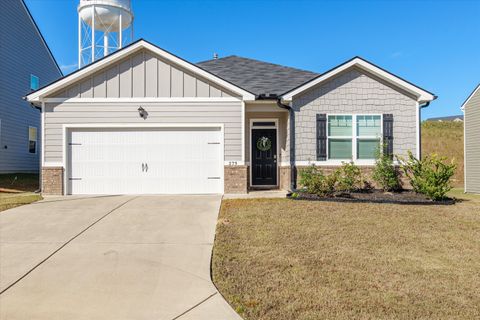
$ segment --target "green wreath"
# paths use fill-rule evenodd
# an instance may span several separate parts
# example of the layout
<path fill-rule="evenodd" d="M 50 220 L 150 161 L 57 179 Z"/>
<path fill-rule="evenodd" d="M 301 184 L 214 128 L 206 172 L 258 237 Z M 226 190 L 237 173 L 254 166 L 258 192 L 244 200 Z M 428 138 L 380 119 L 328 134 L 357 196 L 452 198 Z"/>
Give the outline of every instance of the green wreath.
<path fill-rule="evenodd" d="M 266 151 L 270 150 L 271 146 L 271 140 L 267 137 L 262 137 L 258 139 L 256 145 L 258 150 L 262 151 Z"/>

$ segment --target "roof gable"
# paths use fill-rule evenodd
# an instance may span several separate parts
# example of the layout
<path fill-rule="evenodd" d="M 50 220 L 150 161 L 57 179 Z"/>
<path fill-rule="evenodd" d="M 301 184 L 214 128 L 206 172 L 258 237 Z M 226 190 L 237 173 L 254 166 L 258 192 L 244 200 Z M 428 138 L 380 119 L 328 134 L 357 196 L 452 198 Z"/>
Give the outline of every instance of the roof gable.
<path fill-rule="evenodd" d="M 142 39 L 133 43 L 72 73 L 42 88 L 27 95 L 27 100 L 31 102 L 38 102 L 47 97 L 52 95 L 56 95 L 80 84 L 80 91 L 83 83 L 87 82 L 87 86 L 95 87 L 95 82 L 94 75 L 101 71 L 107 72 L 112 66 L 125 60 L 130 57 L 133 57 L 144 51 L 148 52 L 159 57 L 160 59 L 169 64 L 176 66 L 175 70 L 181 70 L 192 77 L 194 76 L 202 80 L 203 83 L 208 82 L 211 86 L 225 91 L 237 96 L 241 96 L 245 100 L 255 100 L 255 95 L 205 70 L 170 53 Z"/>
<path fill-rule="evenodd" d="M 247 58 L 236 56 L 228 56 L 223 58 L 215 59 L 197 63 L 197 65 L 251 92 L 256 94 L 257 96 L 263 94 L 267 95 L 271 94 L 275 95 L 279 95 L 308 81 L 318 76 L 320 74 L 312 72 Z"/>
<path fill-rule="evenodd" d="M 464 110 L 469 101 L 474 97 L 477 93 L 480 94 L 480 83 L 472 92 L 467 98 L 464 102 L 461 107 L 461 110 Z"/>
<path fill-rule="evenodd" d="M 311 88 L 327 81 L 340 73 L 353 68 L 358 68 L 372 74 L 380 79 L 409 93 L 416 97 L 418 102 L 422 103 L 431 101 L 437 98 L 435 95 L 401 78 L 367 61 L 359 57 L 356 57 L 330 70 L 301 85 L 282 94 L 282 99 L 286 101 L 291 101 L 293 97 L 306 91 Z"/>

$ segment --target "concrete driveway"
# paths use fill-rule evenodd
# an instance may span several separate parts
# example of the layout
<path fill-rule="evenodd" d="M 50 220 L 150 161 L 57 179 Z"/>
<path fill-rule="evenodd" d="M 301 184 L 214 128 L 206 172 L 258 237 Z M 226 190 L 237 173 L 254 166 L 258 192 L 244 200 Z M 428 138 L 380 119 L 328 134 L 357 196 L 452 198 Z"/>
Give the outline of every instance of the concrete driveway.
<path fill-rule="evenodd" d="M 210 261 L 216 223 L 221 196 L 111 196 L 110 197 L 66 198 L 41 202 L 13 209 L 0 213 L 0 303 L 0 319 L 46 319 L 50 320 L 61 319 L 212 319 L 241 319 L 223 299 L 211 282 L 210 273 Z"/>

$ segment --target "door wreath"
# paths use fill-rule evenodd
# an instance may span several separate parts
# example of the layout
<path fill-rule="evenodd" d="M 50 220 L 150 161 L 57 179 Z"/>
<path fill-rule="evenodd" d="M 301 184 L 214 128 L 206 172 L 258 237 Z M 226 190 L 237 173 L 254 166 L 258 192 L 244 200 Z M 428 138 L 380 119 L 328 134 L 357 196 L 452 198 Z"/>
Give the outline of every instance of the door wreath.
<path fill-rule="evenodd" d="M 257 141 L 256 145 L 258 150 L 262 151 L 266 151 L 270 150 L 271 146 L 271 140 L 267 137 L 264 136 L 260 138 Z"/>

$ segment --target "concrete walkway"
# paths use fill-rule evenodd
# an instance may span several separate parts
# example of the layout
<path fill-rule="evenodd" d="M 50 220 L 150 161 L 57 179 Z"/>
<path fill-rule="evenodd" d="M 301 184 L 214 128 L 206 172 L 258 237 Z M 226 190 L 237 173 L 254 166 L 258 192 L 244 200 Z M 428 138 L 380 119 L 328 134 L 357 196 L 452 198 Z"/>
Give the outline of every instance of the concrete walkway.
<path fill-rule="evenodd" d="M 207 319 L 216 320 L 241 319 L 231 308 L 217 291 L 210 279 L 210 261 L 216 223 L 221 196 L 112 196 L 108 197 L 71 197 L 49 200 L 16 208 L 0 213 L 0 319 L 72 320 L 77 319 Z"/>

